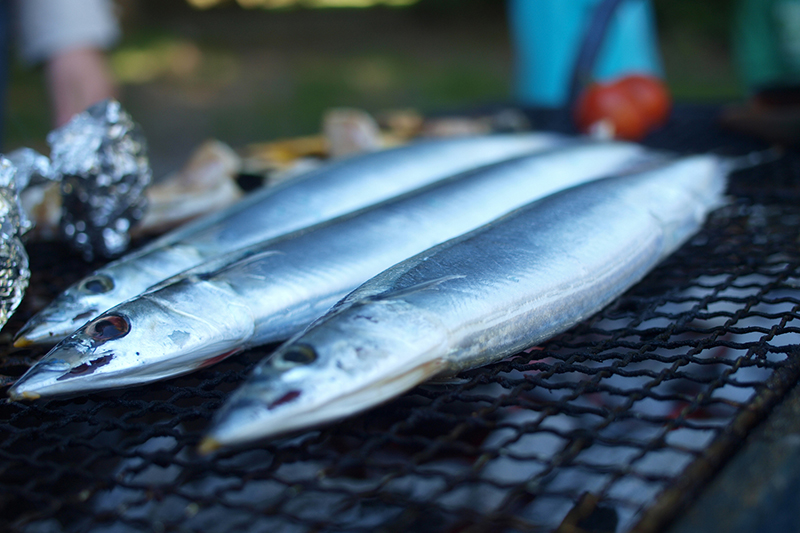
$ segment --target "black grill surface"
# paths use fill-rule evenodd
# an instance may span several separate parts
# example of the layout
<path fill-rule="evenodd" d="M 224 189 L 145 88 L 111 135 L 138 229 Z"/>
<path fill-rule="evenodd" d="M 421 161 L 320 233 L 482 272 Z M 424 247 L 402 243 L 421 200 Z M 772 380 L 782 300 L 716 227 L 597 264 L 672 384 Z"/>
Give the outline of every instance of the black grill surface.
<path fill-rule="evenodd" d="M 0 404 L 0 529 L 25 532 L 80 531 L 272 532 L 277 531 L 655 531 L 663 527 L 705 484 L 746 435 L 795 382 L 799 374 L 800 228 L 800 155 L 789 150 L 776 160 L 733 174 L 730 187 L 731 203 L 713 213 L 702 232 L 604 311 L 562 335 L 507 360 L 462 374 L 459 383 L 423 386 L 368 413 L 296 435 L 206 459 L 194 451 L 212 415 L 258 360 L 270 354 L 276 346 L 253 350 L 192 375 L 158 384 L 67 400 Z M 41 354 L 8 349 L 11 335 L 38 307 L 90 268 L 57 245 L 30 245 L 34 274 L 24 305 L 2 334 L 0 373 L 8 383 Z M 717 107 L 685 106 L 678 108 L 667 127 L 646 140 L 647 145 L 689 153 L 711 151 L 731 155 L 749 154 L 767 147 L 717 128 Z M 563 115 L 536 112 L 530 114 L 535 127 L 570 131 Z"/>

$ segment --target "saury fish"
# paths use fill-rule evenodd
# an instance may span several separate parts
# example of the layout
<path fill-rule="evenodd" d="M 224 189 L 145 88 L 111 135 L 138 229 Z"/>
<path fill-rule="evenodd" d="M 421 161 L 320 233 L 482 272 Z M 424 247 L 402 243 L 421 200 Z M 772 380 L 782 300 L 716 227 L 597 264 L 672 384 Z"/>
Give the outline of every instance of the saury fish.
<path fill-rule="evenodd" d="M 590 182 L 546 197 L 461 237 L 449 241 L 393 266 L 365 283 L 305 330 L 280 347 L 270 358 L 262 362 L 219 411 L 199 451 L 209 452 L 220 446 L 238 445 L 348 416 L 396 396 L 431 377 L 487 364 L 536 344 L 594 314 L 615 299 L 700 228 L 707 213 L 721 204 L 729 164 L 716 156 L 692 156 L 654 170 Z"/>
<path fill-rule="evenodd" d="M 335 303 L 366 280 L 403 259 L 474 228 L 546 194 L 635 165 L 660 163 L 665 157 L 634 144 L 584 142 L 577 145 L 521 157 L 468 172 L 320 226 L 274 240 L 207 263 L 167 281 L 101 314 L 60 343 L 10 389 L 9 394 L 15 399 L 84 392 L 95 389 L 134 385 L 182 374 L 213 363 L 243 348 L 288 338 L 329 309 Z"/>
<path fill-rule="evenodd" d="M 284 234 L 325 221 L 423 186 L 461 171 L 567 142 L 563 136 L 545 133 L 457 138 L 419 142 L 401 147 L 336 161 L 281 185 L 259 191 L 221 212 L 205 217 L 167 234 L 141 249 L 111 263 L 71 286 L 31 319 L 17 334 L 16 347 L 37 343 L 55 343 L 103 311 L 142 292 L 154 284 L 215 257 Z"/>

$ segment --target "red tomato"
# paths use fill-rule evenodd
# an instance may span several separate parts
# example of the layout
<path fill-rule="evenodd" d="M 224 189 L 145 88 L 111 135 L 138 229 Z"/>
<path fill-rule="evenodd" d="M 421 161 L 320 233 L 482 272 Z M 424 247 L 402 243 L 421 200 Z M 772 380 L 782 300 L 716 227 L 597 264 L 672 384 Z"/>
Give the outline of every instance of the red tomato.
<path fill-rule="evenodd" d="M 599 129 L 607 129 L 612 137 L 630 140 L 639 140 L 646 134 L 649 125 L 633 100 L 623 91 L 613 85 L 598 84 L 592 83 L 581 94 L 578 99 L 575 111 L 575 120 L 578 127 L 583 133 L 589 133 Z"/>
<path fill-rule="evenodd" d="M 645 114 L 649 118 L 652 125 L 657 127 L 663 125 L 668 118 L 671 106 L 671 100 L 667 88 L 661 80 L 653 76 L 641 74 L 636 74 L 623 77 L 615 83 L 634 99 Z"/>
<path fill-rule="evenodd" d="M 651 76 L 637 74 L 624 77 L 607 84 L 593 83 L 586 87 L 579 97 L 574 112 L 575 121 L 579 129 L 585 133 L 606 129 L 612 137 L 629 140 L 640 140 L 651 130 L 664 124 L 668 116 L 670 108 L 669 94 L 661 81 Z"/>

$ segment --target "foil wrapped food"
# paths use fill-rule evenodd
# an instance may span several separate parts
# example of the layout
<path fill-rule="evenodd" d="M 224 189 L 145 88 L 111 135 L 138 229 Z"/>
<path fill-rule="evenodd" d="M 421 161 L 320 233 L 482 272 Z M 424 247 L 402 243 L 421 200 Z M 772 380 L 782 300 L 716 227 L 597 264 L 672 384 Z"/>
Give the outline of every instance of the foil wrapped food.
<path fill-rule="evenodd" d="M 48 157 L 30 148 L 23 147 L 6 154 L 7 159 L 13 164 L 16 169 L 14 178 L 17 193 L 21 193 L 25 189 L 30 186 L 34 186 L 53 182 L 59 179 L 54 173 Z"/>
<path fill-rule="evenodd" d="M 0 326 L 4 325 L 19 305 L 23 297 L 30 278 L 29 259 L 20 237 L 32 226 L 19 203 L 17 180 L 17 171 L 15 165 L 5 157 L 0 157 Z M 30 176 L 22 178 L 26 181 Z"/>
<path fill-rule="evenodd" d="M 62 236 L 89 261 L 97 257 L 111 258 L 125 251 L 130 241 L 130 228 L 143 217 L 147 204 L 145 190 L 152 180 L 145 139 L 140 128 L 116 100 L 105 100 L 94 105 L 62 127 L 50 133 L 47 140 L 51 147 L 51 163 L 53 172 L 61 177 L 61 191 L 63 203 L 60 225 Z"/>

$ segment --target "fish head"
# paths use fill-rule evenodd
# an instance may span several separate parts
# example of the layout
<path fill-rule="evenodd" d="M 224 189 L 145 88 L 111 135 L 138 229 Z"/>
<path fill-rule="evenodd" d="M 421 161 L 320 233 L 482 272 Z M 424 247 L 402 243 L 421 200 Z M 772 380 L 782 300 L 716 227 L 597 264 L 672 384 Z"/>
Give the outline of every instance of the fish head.
<path fill-rule="evenodd" d="M 445 362 L 447 335 L 442 324 L 431 314 L 399 300 L 380 300 L 364 304 L 357 302 L 327 315 L 283 345 L 269 358 L 260 363 L 246 381 L 231 397 L 217 413 L 207 438 L 201 446 L 201 452 L 208 452 L 220 446 L 233 446 L 294 431 L 354 414 L 396 396 L 440 372 Z"/>
<path fill-rule="evenodd" d="M 168 307 L 156 292 L 143 294 L 113 308 L 87 323 L 58 344 L 16 382 L 9 390 L 9 396 L 14 400 L 31 399 L 56 396 L 70 396 L 105 389 L 133 386 L 184 374 L 214 363 L 241 350 L 242 342 L 252 333 L 253 321 L 251 316 L 242 316 L 243 312 L 239 306 L 214 302 L 203 308 L 193 301 L 193 309 L 185 309 L 189 302 L 178 302 L 174 307 Z M 217 316 L 204 316 L 210 309 L 226 309 Z"/>
<path fill-rule="evenodd" d="M 38 313 L 31 318 L 15 336 L 15 347 L 22 347 L 35 344 L 55 344 L 101 313 L 143 290 L 146 286 L 136 290 L 136 277 L 130 277 L 125 284 L 118 283 L 118 277 L 110 270 L 96 272 L 69 287 Z"/>
<path fill-rule="evenodd" d="M 155 244 L 110 263 L 70 286 L 28 321 L 17 334 L 14 346 L 21 347 L 33 344 L 55 344 L 103 312 L 146 291 L 154 289 L 154 284 L 167 284 L 166 279 L 201 263 L 203 258 L 197 247 L 177 244 L 166 246 L 155 246 Z"/>
<path fill-rule="evenodd" d="M 8 393 L 12 400 L 34 400 L 42 397 L 73 392 L 73 381 L 93 375 L 99 370 L 113 361 L 113 355 L 103 347 L 107 342 L 124 337 L 130 332 L 130 321 L 123 315 L 116 314 L 104 316 L 88 324 L 58 344 L 30 369 L 10 388 Z"/>

